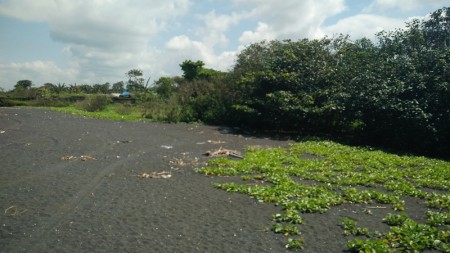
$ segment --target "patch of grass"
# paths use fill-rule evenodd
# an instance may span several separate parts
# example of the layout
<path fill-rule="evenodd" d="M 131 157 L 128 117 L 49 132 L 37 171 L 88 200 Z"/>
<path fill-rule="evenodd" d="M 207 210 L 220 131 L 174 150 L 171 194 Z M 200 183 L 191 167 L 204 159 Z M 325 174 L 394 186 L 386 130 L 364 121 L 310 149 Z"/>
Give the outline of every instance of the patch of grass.
<path fill-rule="evenodd" d="M 207 175 L 224 176 L 240 176 L 243 183 L 214 183 L 215 187 L 231 192 L 243 193 L 263 202 L 271 202 L 283 208 L 284 212 L 273 215 L 273 231 L 291 236 L 296 234 L 287 231 L 288 225 L 303 224 L 300 213 L 322 213 L 337 205 L 357 203 L 388 204 L 395 211 L 402 211 L 402 214 L 391 214 L 383 220 L 391 226 L 390 231 L 384 234 L 377 232 L 371 232 L 369 228 L 360 228 L 351 220 L 343 221 L 344 233 L 355 237 L 364 236 L 348 242 L 348 249 L 353 252 L 394 252 L 398 251 L 419 252 L 430 250 L 445 252 L 449 251 L 450 231 L 448 215 L 450 207 L 450 195 L 446 192 L 450 187 L 450 162 L 413 156 L 401 156 L 387 153 L 369 148 L 360 148 L 347 146 L 327 141 L 307 141 L 293 144 L 289 148 L 249 149 L 242 160 L 234 160 L 223 158 L 212 160 L 207 167 L 197 168 L 197 172 Z M 428 224 L 423 224 L 412 220 L 405 210 L 404 196 L 417 199 L 435 211 L 428 213 Z M 253 184 L 253 178 L 262 179 L 261 183 Z M 289 243 L 297 239 L 288 237 Z"/>
<path fill-rule="evenodd" d="M 141 116 L 140 110 L 136 108 L 132 108 L 127 114 L 123 114 L 118 112 L 119 108 L 123 105 L 117 104 L 111 104 L 107 106 L 102 110 L 94 112 L 89 112 L 74 106 L 62 107 L 47 107 L 50 109 L 70 114 L 78 115 L 92 118 L 105 119 L 120 121 L 142 121 L 143 119 Z"/>
<path fill-rule="evenodd" d="M 94 112 L 101 111 L 107 107 L 108 105 L 112 103 L 112 102 L 111 98 L 107 96 L 102 94 L 97 94 L 99 95 L 93 95 L 86 97 L 86 99 L 79 101 L 75 104 L 78 108 L 82 109 L 88 112 Z"/>

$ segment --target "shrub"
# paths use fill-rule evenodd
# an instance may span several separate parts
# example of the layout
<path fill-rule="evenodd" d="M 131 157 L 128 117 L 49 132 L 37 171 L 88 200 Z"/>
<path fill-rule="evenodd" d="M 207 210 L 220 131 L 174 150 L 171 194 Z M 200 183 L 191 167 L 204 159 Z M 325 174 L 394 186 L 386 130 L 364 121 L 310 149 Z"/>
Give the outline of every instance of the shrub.
<path fill-rule="evenodd" d="M 30 102 L 30 105 L 32 106 L 36 106 L 55 107 L 64 107 L 69 106 L 70 102 L 66 100 L 57 98 L 38 98 Z"/>
<path fill-rule="evenodd" d="M 114 110 L 120 115 L 129 115 L 133 112 L 133 108 L 131 104 L 121 104 Z"/>
<path fill-rule="evenodd" d="M 176 96 L 172 96 L 167 100 L 160 99 L 156 99 L 149 101 L 143 105 L 143 109 L 142 116 L 156 121 L 162 121 L 166 122 L 175 123 L 182 121 L 183 113 L 182 106 L 180 105 Z"/>
<path fill-rule="evenodd" d="M 103 95 L 95 95 L 93 96 L 88 97 L 84 100 L 79 102 L 77 102 L 76 106 L 81 109 L 90 112 L 100 111 L 106 108 L 107 105 L 111 103 L 111 99 L 107 96 Z"/>
<path fill-rule="evenodd" d="M 17 100 L 13 99 L 4 98 L 0 98 L 0 107 L 5 107 L 20 106 L 24 106 L 28 104 L 24 101 Z"/>

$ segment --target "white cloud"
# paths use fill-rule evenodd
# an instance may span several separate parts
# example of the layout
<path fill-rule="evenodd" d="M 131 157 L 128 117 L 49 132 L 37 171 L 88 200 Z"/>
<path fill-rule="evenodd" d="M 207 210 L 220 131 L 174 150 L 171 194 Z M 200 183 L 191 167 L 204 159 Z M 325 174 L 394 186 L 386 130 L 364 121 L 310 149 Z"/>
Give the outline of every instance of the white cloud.
<path fill-rule="evenodd" d="M 43 1 L 25 0 L 15 1 L 11 0 L 7 1 L 3 1 L 0 5 L 0 15 L 14 18 L 19 19 L 25 21 L 47 21 L 48 15 L 57 11 L 57 1 Z M 26 8 L 23 7 L 26 6 Z"/>
<path fill-rule="evenodd" d="M 195 60 L 203 60 L 206 64 L 213 65 L 215 61 L 216 56 L 214 52 L 213 48 L 209 47 L 200 41 L 191 40 L 188 36 L 184 35 L 174 37 L 166 43 L 166 47 L 169 51 L 171 53 L 172 59 L 178 59 L 177 65 L 183 61 L 188 59 Z"/>
<path fill-rule="evenodd" d="M 226 34 L 232 26 L 237 25 L 242 19 L 242 15 L 234 12 L 229 15 L 218 15 L 215 10 L 213 10 L 204 15 L 199 15 L 199 19 L 203 21 L 204 26 L 198 29 L 197 30 L 197 35 L 201 37 L 203 42 L 209 47 L 213 48 L 217 46 L 226 46 L 229 41 Z"/>
<path fill-rule="evenodd" d="M 276 38 L 275 32 L 272 30 L 270 28 L 266 23 L 260 22 L 259 22 L 257 27 L 255 31 L 244 31 L 239 39 L 240 43 L 245 45 L 253 43 L 264 40 L 272 40 Z"/>
<path fill-rule="evenodd" d="M 70 64 L 78 68 L 77 82 L 81 82 L 85 80 L 91 83 L 100 82 L 107 79 L 111 82 L 118 78 L 123 78 L 123 73 L 128 69 L 141 65 L 148 66 L 148 62 L 159 62 L 153 56 L 154 52 L 149 46 L 150 42 L 162 31 L 171 27 L 173 21 L 187 13 L 191 5 L 190 0 L 154 0 L 150 2 L 144 0 L 140 1 L 132 0 L 100 0 L 82 1 L 60 0 L 44 0 L 40 1 L 28 0 L 7 0 L 0 3 L 0 16 L 6 16 L 26 21 L 33 21 L 46 22 L 49 27 L 49 32 L 52 39 L 65 45 L 64 51 L 70 60 Z M 29 66 L 28 71 L 35 73 L 32 69 L 40 69 L 37 65 L 22 63 L 22 67 Z M 143 56 L 149 57 L 143 60 Z M 140 60 L 146 64 L 140 64 Z"/>
<path fill-rule="evenodd" d="M 251 11 L 249 11 L 245 17 L 256 20 L 260 23 L 254 32 L 248 31 L 243 36 L 242 41 L 246 37 L 262 37 L 284 39 L 288 38 L 293 39 L 309 37 L 314 35 L 326 19 L 335 15 L 345 10 L 345 0 L 304 0 L 306 1 L 290 0 L 281 1 L 277 0 L 234 0 L 233 3 L 239 6 L 246 6 L 251 7 Z M 266 27 L 260 24 L 266 24 Z"/>
<path fill-rule="evenodd" d="M 194 41 L 191 40 L 188 36 L 184 35 L 179 35 L 181 36 L 176 36 L 171 39 L 166 43 L 166 47 L 171 50 L 187 50 L 189 49 L 196 48 L 198 49 L 202 47 L 200 42 Z"/>
<path fill-rule="evenodd" d="M 374 15 L 368 14 L 359 14 L 357 15 L 346 18 L 340 20 L 335 24 L 322 28 L 318 35 L 322 36 L 326 35 L 331 36 L 338 34 L 342 34 L 349 35 L 354 39 L 359 39 L 365 37 L 371 39 L 375 39 L 375 33 L 383 30 L 388 31 L 397 28 L 405 27 L 405 20 Z"/>
<path fill-rule="evenodd" d="M 62 69 L 55 64 L 54 62 L 50 61 L 31 61 L 33 62 L 18 63 L 0 64 L 0 76 L 2 76 L 2 81 L 1 86 L 7 89 L 11 89 L 15 85 L 18 80 L 32 80 L 35 85 L 39 86 L 47 82 L 57 83 L 61 82 L 77 82 L 76 78 L 78 74 L 77 69 L 72 67 L 66 69 Z"/>
<path fill-rule="evenodd" d="M 448 0 L 376 0 L 365 9 L 366 13 L 367 12 L 381 11 L 389 9 L 395 9 L 405 11 L 410 11 L 423 8 L 425 6 L 429 6 L 431 5 L 436 7 L 440 7 L 448 5 Z"/>
<path fill-rule="evenodd" d="M 232 64 L 236 55 L 236 51 L 223 51 L 222 49 L 228 46 L 229 39 L 227 33 L 234 26 L 238 24 L 243 18 L 242 14 L 234 12 L 228 15 L 222 14 L 217 14 L 215 10 L 212 10 L 205 14 L 197 15 L 197 18 L 202 22 L 202 26 L 197 28 L 195 34 L 198 39 L 196 40 L 185 34 L 172 37 L 165 45 L 172 59 L 172 64 L 178 65 L 183 61 L 188 59 L 195 60 L 201 60 L 205 62 L 206 67 L 221 70 L 228 70 Z"/>

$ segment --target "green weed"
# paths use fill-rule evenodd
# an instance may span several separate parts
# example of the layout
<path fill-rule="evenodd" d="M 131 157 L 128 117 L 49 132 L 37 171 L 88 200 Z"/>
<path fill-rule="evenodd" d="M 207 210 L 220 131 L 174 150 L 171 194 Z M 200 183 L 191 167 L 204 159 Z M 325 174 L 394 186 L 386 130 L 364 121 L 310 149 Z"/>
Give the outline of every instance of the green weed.
<path fill-rule="evenodd" d="M 384 234 L 371 231 L 367 228 L 358 227 L 353 220 L 345 219 L 341 221 L 345 235 L 362 236 L 366 238 L 356 238 L 348 242 L 348 249 L 353 252 L 389 252 L 396 251 L 419 252 L 426 250 L 447 251 L 450 231 L 449 226 L 450 193 L 430 193 L 429 189 L 445 190 L 449 188 L 450 174 L 450 163 L 438 160 L 411 156 L 400 156 L 366 148 L 357 148 L 326 141 L 307 141 L 293 144 L 289 148 L 249 149 L 242 160 L 235 160 L 220 158 L 210 161 L 209 166 L 195 170 L 206 175 L 225 176 L 241 176 L 242 183 L 214 183 L 215 187 L 231 192 L 246 194 L 257 200 L 273 203 L 281 207 L 284 212 L 275 214 L 271 217 L 276 223 L 272 228 L 273 232 L 291 235 L 296 234 L 297 225 L 305 222 L 300 213 L 325 213 L 332 207 L 347 203 L 376 203 L 390 205 L 394 211 L 404 211 L 400 214 L 389 214 L 383 221 L 391 226 L 390 231 Z M 428 212 L 428 224 L 421 224 L 410 219 L 405 209 L 405 196 L 416 198 L 437 211 Z M 290 237 L 292 246 L 287 248 L 298 250 L 303 247 L 303 241 L 299 243 Z M 263 181 L 263 184 L 254 184 L 255 180 Z M 438 230 L 435 226 L 441 226 Z"/>

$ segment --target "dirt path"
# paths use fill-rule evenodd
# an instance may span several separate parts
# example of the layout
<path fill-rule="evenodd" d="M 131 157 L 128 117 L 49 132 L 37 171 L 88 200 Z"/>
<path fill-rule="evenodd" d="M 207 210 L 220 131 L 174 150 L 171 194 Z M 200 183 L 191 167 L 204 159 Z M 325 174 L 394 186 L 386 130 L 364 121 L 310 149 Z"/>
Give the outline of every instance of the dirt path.
<path fill-rule="evenodd" d="M 42 109 L 0 108 L 0 252 L 284 252 L 285 238 L 265 230 L 271 225 L 270 216 L 279 210 L 271 205 L 256 202 L 246 196 L 226 193 L 211 186 L 212 182 L 225 179 L 209 178 L 193 172 L 192 167 L 208 159 L 201 154 L 221 147 L 243 151 L 248 145 L 277 146 L 286 146 L 288 142 L 259 138 L 249 138 L 239 135 L 221 132 L 215 127 L 181 124 L 176 125 L 149 123 L 118 122 L 85 118 Z M 166 179 L 141 179 L 138 174 L 168 171 L 173 176 Z M 82 160 L 82 156 L 93 159 Z"/>

